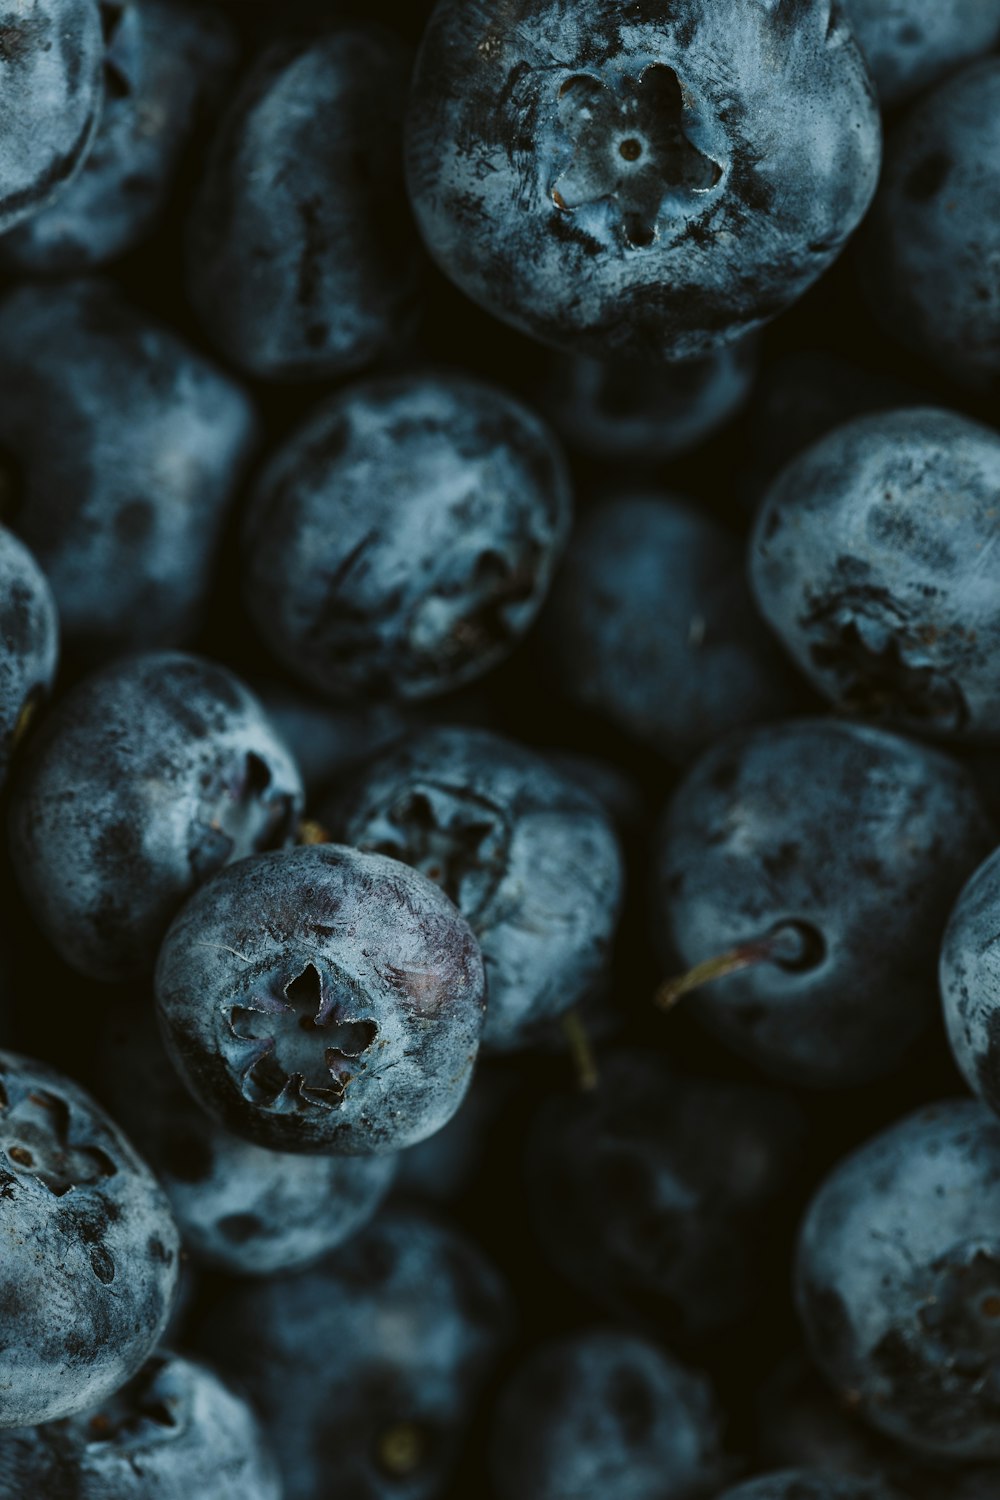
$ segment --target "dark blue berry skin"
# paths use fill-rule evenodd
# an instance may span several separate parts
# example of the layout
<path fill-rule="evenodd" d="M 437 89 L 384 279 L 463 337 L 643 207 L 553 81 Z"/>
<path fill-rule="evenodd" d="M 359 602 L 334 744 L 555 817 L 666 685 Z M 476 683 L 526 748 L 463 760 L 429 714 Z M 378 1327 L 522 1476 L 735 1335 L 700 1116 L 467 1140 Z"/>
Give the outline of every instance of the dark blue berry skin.
<path fill-rule="evenodd" d="M 994 853 L 977 869 L 958 899 L 946 930 L 940 956 L 940 983 L 946 1027 L 956 1062 L 971 1090 L 1000 1114 L 1000 968 L 997 951 L 997 935 L 1000 930 L 1000 855 Z"/>
<path fill-rule="evenodd" d="M 782 1218 L 800 1166 L 805 1126 L 798 1110 L 782 1095 L 769 1089 L 678 1077 L 654 1056 L 628 1052 L 600 1058 L 598 1089 L 550 1103 L 539 1115 L 529 1141 L 527 1167 L 535 1227 L 554 1267 L 616 1315 L 640 1318 L 645 1329 L 660 1327 L 674 1334 L 695 1337 L 727 1327 L 748 1313 L 762 1294 Z"/>
<path fill-rule="evenodd" d="M 481 1179 L 484 1161 L 494 1136 L 503 1131 L 504 1108 L 518 1093 L 520 1073 L 482 1060 L 477 1066 L 470 1089 L 458 1111 L 446 1125 L 425 1141 L 399 1154 L 394 1190 L 400 1197 L 441 1208 L 451 1203 L 461 1206 L 464 1195 Z"/>
<path fill-rule="evenodd" d="M 119 1129 L 76 1084 L 42 1064 L 4 1052 L 0 1056 L 0 1306 L 4 1317 L 0 1342 L 0 1427 L 23 1427 L 63 1418 L 106 1399 L 136 1372 L 154 1348 L 166 1324 L 177 1280 L 179 1240 L 164 1193 Z"/>
<path fill-rule="evenodd" d="M 599 1494 L 619 1500 L 697 1500 L 715 1493 L 724 1473 L 721 1450 L 720 1418 L 708 1378 L 686 1368 L 641 1337 L 601 1328 L 541 1347 L 515 1372 L 500 1397 L 492 1428 L 492 1472 L 498 1500 L 591 1500 Z"/>
<path fill-rule="evenodd" d="M 75 274 L 105 264 L 147 239 L 165 207 L 179 163 L 205 108 L 226 83 L 235 61 L 234 41 L 227 21 L 209 8 L 174 0 L 131 0 L 109 42 L 106 64 L 108 91 L 100 126 L 81 172 L 51 206 L 22 223 L 0 241 L 0 265 L 27 274 Z"/>
<path fill-rule="evenodd" d="M 398 861 L 328 844 L 271 853 L 230 866 L 198 891 L 177 916 L 163 943 L 155 975 L 160 1022 L 173 1060 L 195 1097 L 219 1122 L 251 1141 L 274 1150 L 360 1155 L 391 1152 L 429 1137 L 455 1113 L 468 1088 L 478 1049 L 486 1003 L 483 961 L 474 935 L 458 911 L 433 882 Z"/>
<path fill-rule="evenodd" d="M 395 1156 L 347 1157 L 296 1156 L 265 1150 L 219 1128 L 195 1103 L 179 1081 L 162 1046 L 151 1013 L 129 1005 L 109 1021 L 101 1050 L 105 1094 L 112 1111 L 141 1151 L 166 1191 L 186 1249 L 200 1260 L 236 1275 L 267 1276 L 308 1264 L 338 1247 L 367 1224 L 390 1188 L 397 1168 Z"/>
<path fill-rule="evenodd" d="M 533 1032 L 582 999 L 606 971 L 623 898 L 623 859 L 611 820 L 595 799 L 541 756 L 487 731 L 449 726 L 414 735 L 367 767 L 319 818 L 339 842 L 406 862 L 440 885 L 467 920 L 482 950 L 490 996 L 482 1044 L 493 1051 L 512 1051 L 530 1045 Z"/>
<path fill-rule="evenodd" d="M 20 0 L 19 4 L 7 3 L 0 15 L 0 234 L 46 206 L 75 176 L 89 152 L 100 116 L 103 99 L 104 45 L 101 8 L 94 0 Z"/>
<path fill-rule="evenodd" d="M 868 64 L 883 106 L 892 106 L 913 95 L 976 56 L 992 49 L 1000 38 L 1000 0 L 902 0 L 842 0 L 845 13 Z"/>
<path fill-rule="evenodd" d="M 930 1105 L 882 1133 L 836 1167 L 817 1192 L 801 1228 L 796 1275 L 797 1302 L 813 1357 L 832 1384 L 876 1428 L 919 1452 L 962 1461 L 1000 1458 L 997 1388 L 1000 1364 L 1000 1121 L 978 1101 L 956 1100 Z"/>
<path fill-rule="evenodd" d="M 167 1352 L 150 1358 L 135 1378 L 101 1405 L 66 1420 L 0 1434 L 0 1500 L 24 1500 L 27 1496 L 58 1500 L 238 1500 L 281 1500 L 280 1482 L 272 1459 L 262 1447 L 255 1417 L 247 1404 L 205 1366 Z"/>
<path fill-rule="evenodd" d="M 970 776 L 960 764 L 938 750 L 869 726 L 820 719 L 785 722 L 733 736 L 706 753 L 677 790 L 659 833 L 654 931 L 666 970 L 681 971 L 758 940 L 775 939 L 774 956 L 705 985 L 682 1002 L 729 1045 L 776 1075 L 805 1086 L 844 1086 L 890 1073 L 936 1016 L 935 959 L 950 909 L 962 885 L 997 837 Z"/>
<path fill-rule="evenodd" d="M 510 1311 L 502 1283 L 477 1249 L 455 1232 L 414 1214 L 383 1215 L 363 1234 L 317 1268 L 295 1276 L 233 1287 L 214 1308 L 202 1342 L 222 1368 L 241 1381 L 255 1404 L 282 1471 L 285 1500 L 311 1500 L 337 1492 L 356 1500 L 430 1500 L 442 1493 L 482 1387 L 508 1335 Z"/>
<path fill-rule="evenodd" d="M 762 503 L 750 549 L 751 581 L 762 612 L 800 668 L 838 709 L 915 732 L 959 739 L 996 741 L 1000 735 L 1000 702 L 995 663 L 1000 644 L 1000 554 L 994 555 L 996 494 L 1000 485 L 1000 438 L 994 431 L 946 410 L 910 409 L 860 418 L 836 430 L 796 459 L 775 482 Z"/>
<path fill-rule="evenodd" d="M 599 713 L 651 748 L 674 760 L 685 761 L 730 729 L 790 713 L 795 706 L 797 685 L 756 610 L 745 582 L 743 552 L 739 542 L 717 523 L 671 495 L 650 492 L 623 494 L 587 510 L 576 527 L 544 618 L 543 638 L 550 667 L 560 687 L 576 702 Z"/>
<path fill-rule="evenodd" d="M 413 726 L 413 719 L 401 706 L 390 702 L 336 703 L 317 698 L 282 681 L 255 684 L 257 693 L 271 720 L 292 752 L 309 795 L 323 791 L 401 739 Z"/>
<path fill-rule="evenodd" d="M 402 161 L 402 117 L 412 62 L 408 47 L 382 27 L 353 24 L 305 40 L 282 40 L 265 52 L 247 78 L 216 139 L 191 216 L 187 260 L 190 297 L 214 343 L 241 369 L 263 380 L 320 380 L 361 370 L 396 346 L 413 321 L 422 266 L 419 243 L 406 201 Z"/>
<path fill-rule="evenodd" d="M 893 336 L 955 379 L 975 388 L 991 390 L 1000 371 L 1000 286 L 992 269 L 1000 249 L 1000 179 L 996 166 L 1000 142 L 1000 59 L 993 57 L 973 64 L 919 100 L 889 138 L 880 189 L 860 243 L 864 284 L 873 311 Z M 992 1 L 981 8 L 996 17 L 998 6 Z"/>
<path fill-rule="evenodd" d="M 37 922 L 66 962 L 96 979 L 123 980 L 152 972 L 161 938 L 180 905 L 192 891 L 229 861 L 288 842 L 295 834 L 303 800 L 298 770 L 254 698 L 238 679 L 217 663 L 177 653 L 147 653 L 113 663 L 75 686 L 43 721 L 12 794 L 9 815 L 10 845 L 17 878 Z"/>
<path fill-rule="evenodd" d="M 725 1491 L 717 1500 L 907 1500 L 907 1498 L 888 1488 L 882 1479 L 832 1475 L 825 1471 L 788 1470 L 757 1478 Z"/>
<path fill-rule="evenodd" d="M 618 0 L 441 0 L 431 17 L 418 59 L 408 121 L 408 176 L 418 223 L 433 257 L 462 290 L 496 316 L 546 343 L 598 358 L 689 359 L 705 355 L 764 323 L 793 302 L 830 264 L 862 217 L 875 188 L 880 158 L 880 124 L 868 73 L 838 7 L 825 0 L 686 0 L 676 5 L 644 0 L 624 12 Z"/>
<path fill-rule="evenodd" d="M 244 525 L 246 605 L 263 638 L 290 671 L 330 696 L 422 698 L 464 685 L 503 659 L 535 619 L 570 527 L 571 497 L 564 463 L 548 432 L 532 414 L 496 389 L 460 376 L 426 374 L 361 383 L 327 402 L 275 456 L 257 485 Z"/>
<path fill-rule="evenodd" d="M 66 284 L 21 285 L 0 304 L 0 448 L 13 495 L 8 523 L 34 551 L 53 588 L 67 644 L 79 655 L 100 659 L 126 650 L 182 644 L 198 629 L 211 583 L 226 509 L 249 456 L 254 426 L 251 404 L 239 388 L 170 333 L 126 305 L 111 285 L 86 279 Z"/>
<path fill-rule="evenodd" d="M 41 701 L 47 696 L 55 675 L 59 644 L 59 621 L 49 584 L 29 551 L 16 537 L 0 526 L 0 786 L 6 778 L 12 756 L 18 740 Z"/>

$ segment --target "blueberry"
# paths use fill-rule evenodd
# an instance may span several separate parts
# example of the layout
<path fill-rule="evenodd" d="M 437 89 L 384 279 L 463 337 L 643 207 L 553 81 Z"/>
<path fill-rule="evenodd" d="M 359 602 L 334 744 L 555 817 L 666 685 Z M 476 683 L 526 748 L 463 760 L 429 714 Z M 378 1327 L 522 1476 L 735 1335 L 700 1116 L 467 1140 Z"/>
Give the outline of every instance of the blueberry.
<path fill-rule="evenodd" d="M 269 854 L 232 865 L 200 889 L 174 920 L 161 950 L 155 979 L 160 1018 L 173 1059 L 197 1100 L 226 1127 L 271 1150 L 356 1154 L 381 1153 L 417 1143 L 448 1122 L 466 1094 L 477 1052 L 485 1007 L 484 965 L 474 935 L 458 911 L 431 881 L 396 860 L 324 844 Z"/>
<path fill-rule="evenodd" d="M 867 61 L 883 105 L 896 105 L 979 54 L 991 50 L 1000 38 L 1000 0 L 908 0 L 843 0 L 845 13 Z"/>
<path fill-rule="evenodd" d="M 717 1488 L 722 1476 L 720 1421 L 708 1379 L 685 1368 L 646 1340 L 623 1331 L 594 1330 L 542 1347 L 517 1370 L 502 1394 L 493 1424 L 492 1469 L 499 1500 L 589 1500 L 600 1494 L 622 1500 L 696 1500 Z"/>
<path fill-rule="evenodd" d="M 0 305 L 0 471 L 7 496 L 6 520 L 34 552 L 53 586 L 67 643 L 80 654 L 98 659 L 123 650 L 184 643 L 200 626 L 227 507 L 247 459 L 253 432 L 252 410 L 243 392 L 173 335 L 126 305 L 109 283 L 84 282 L 17 287 Z"/>
<path fill-rule="evenodd" d="M 176 0 L 133 0 L 128 4 L 106 4 L 108 38 L 106 60 L 107 95 L 101 123 L 81 172 L 53 205 L 32 216 L 0 241 L 0 263 L 30 274 L 80 272 L 106 263 L 145 240 L 157 226 L 183 155 L 205 106 L 226 82 L 234 61 L 234 42 L 226 21 L 211 10 Z"/>
<path fill-rule="evenodd" d="M 990 392 L 1000 371 L 1000 292 L 993 265 L 1000 251 L 1000 174 L 996 166 L 1000 144 L 1000 59 L 994 57 L 971 65 L 918 101 L 889 139 L 882 182 L 860 245 L 864 284 L 872 310 L 894 337 L 959 381 Z M 991 14 L 996 31 L 997 2 L 980 7 Z"/>
<path fill-rule="evenodd" d="M 881 1479 L 843 1476 L 821 1471 L 788 1470 L 760 1477 L 727 1490 L 719 1496 L 719 1500 L 906 1500 L 889 1488 Z"/>
<path fill-rule="evenodd" d="M 152 970 L 163 933 L 186 896 L 228 861 L 285 843 L 293 836 L 301 807 L 301 785 L 296 767 L 250 692 L 221 665 L 178 653 L 148 653 L 113 663 L 75 686 L 43 721 L 12 795 L 9 817 L 11 851 L 18 880 L 39 925 L 66 962 L 97 979 L 126 979 Z"/>
<path fill-rule="evenodd" d="M 234 1286 L 215 1307 L 202 1341 L 222 1366 L 243 1382 L 258 1410 L 281 1467 L 286 1500 L 311 1500 L 334 1492 L 359 1500 L 432 1500 L 442 1492 L 480 1393 L 507 1335 L 509 1310 L 503 1286 L 477 1249 L 456 1232 L 410 1213 L 387 1215 L 319 1267 L 296 1276 Z"/>
<path fill-rule="evenodd" d="M 283 681 L 256 684 L 256 691 L 271 720 L 293 753 L 309 795 L 325 790 L 400 739 L 413 727 L 413 718 L 402 706 L 389 702 L 330 702 L 312 696 Z"/>
<path fill-rule="evenodd" d="M 539 1113 L 527 1145 L 528 1184 L 535 1225 L 548 1257 L 561 1273 L 617 1315 L 641 1318 L 645 1330 L 660 1326 L 678 1335 L 696 1336 L 724 1328 L 745 1316 L 762 1296 L 800 1165 L 805 1127 L 799 1112 L 782 1094 L 764 1088 L 680 1077 L 653 1055 L 627 1051 L 601 1058 L 596 1091 L 552 1101 Z"/>
<path fill-rule="evenodd" d="M 0 785 L 5 779 L 14 750 L 52 686 L 58 658 L 59 622 L 50 587 L 30 552 L 9 532 L 0 526 Z"/>
<path fill-rule="evenodd" d="M 161 1353 L 148 1360 L 132 1381 L 102 1404 L 65 1420 L 0 1435 L 0 1500 L 22 1500 L 29 1496 L 61 1500 L 240 1500 L 282 1500 L 274 1463 L 262 1447 L 255 1418 L 248 1406 L 204 1366 L 173 1354 Z"/>
<path fill-rule="evenodd" d="M 762 503 L 751 547 L 751 579 L 761 610 L 801 669 L 839 709 L 922 733 L 970 739 L 1000 738 L 1000 699 L 994 662 L 1000 647 L 1000 556 L 994 561 L 996 493 L 1000 484 L 1000 439 L 995 432 L 954 413 L 929 409 L 910 409 L 860 418 L 838 429 L 795 460 L 777 480 Z"/>
<path fill-rule="evenodd" d="M 463 685 L 503 659 L 536 617 L 569 527 L 571 500 L 564 464 L 547 431 L 528 411 L 495 389 L 458 376 L 416 375 L 355 385 L 326 403 L 275 456 L 258 484 L 245 525 L 246 564 L 244 575 L 246 604 L 265 641 L 294 674 L 330 695 L 422 697 Z"/>
<path fill-rule="evenodd" d="M 687 1003 L 727 1044 L 779 1076 L 810 1086 L 847 1085 L 885 1074 L 898 1066 L 936 1014 L 935 959 L 952 902 L 996 836 L 965 768 L 940 751 L 878 729 L 830 720 L 804 720 L 769 726 L 729 738 L 705 754 L 675 794 L 659 835 L 656 933 L 664 965 L 699 966 L 725 954 L 718 976 Z"/>
<path fill-rule="evenodd" d="M 349 1157 L 296 1156 L 264 1150 L 221 1129 L 203 1113 L 180 1083 L 158 1038 L 152 1015 L 131 1005 L 111 1018 L 101 1052 L 108 1103 L 157 1175 L 168 1197 L 186 1249 L 203 1261 L 235 1274 L 264 1276 L 305 1265 L 339 1246 L 369 1222 L 392 1183 L 396 1168 L 395 1156 Z"/>
<path fill-rule="evenodd" d="M 627 493 L 588 509 L 574 532 L 565 564 L 558 574 L 543 629 L 545 648 L 555 682 L 576 702 L 600 713 L 639 740 L 672 759 L 685 760 L 729 729 L 792 711 L 796 687 L 751 600 L 743 577 L 744 563 L 741 545 L 717 523 L 667 494 Z"/>
<path fill-rule="evenodd" d="M 456 727 L 432 729 L 411 737 L 367 768 L 320 818 L 341 842 L 407 862 L 442 887 L 466 918 L 482 949 L 489 987 L 489 1004 L 483 1035 L 483 1046 L 505 1052 L 530 1044 L 534 1030 L 580 1000 L 606 970 L 623 897 L 623 861 L 613 826 L 604 810 L 578 783 L 561 775 L 540 756 L 486 731 Z"/>
<path fill-rule="evenodd" d="M 18 4 L 7 4 L 0 16 L 0 234 L 44 207 L 71 181 L 80 169 L 91 146 L 103 103 L 103 61 L 102 10 L 108 8 L 89 0 L 24 0 Z"/>
<path fill-rule="evenodd" d="M 119 1129 L 79 1086 L 42 1064 L 3 1052 L 0 1061 L 0 1303 L 4 1327 L 0 1343 L 0 1427 L 22 1427 L 63 1418 L 106 1399 L 137 1371 L 163 1333 L 176 1283 L 179 1242 L 165 1195 Z"/>
<path fill-rule="evenodd" d="M 930 1106 L 887 1129 L 835 1168 L 814 1198 L 802 1224 L 797 1263 L 797 1302 L 814 1358 L 833 1385 L 872 1426 L 920 1452 L 960 1460 L 1000 1458 L 997 1386 L 1000 1368 L 1000 1122 L 979 1102 L 955 1099 Z"/>
<path fill-rule="evenodd" d="M 773 317 L 797 298 L 829 265 L 859 222 L 875 189 L 880 157 L 879 117 L 860 52 L 831 0 L 683 0 L 668 7 L 659 0 L 636 0 L 624 14 L 618 0 L 523 0 L 512 13 L 487 0 L 441 0 L 430 20 L 418 60 L 408 122 L 408 175 L 418 223 L 435 260 L 466 294 L 520 330 L 571 352 L 607 358 L 687 359 L 706 355 Z"/>
<path fill-rule="evenodd" d="M 949 921 L 940 956 L 940 981 L 946 1026 L 956 1062 L 971 1090 L 1000 1113 L 1000 967 L 997 960 L 998 913 L 1000 909 L 1000 851 L 991 855 L 974 874 L 962 892 Z"/>
<path fill-rule="evenodd" d="M 237 366 L 262 379 L 319 379 L 360 370 L 394 348 L 413 320 L 421 269 L 418 239 L 407 207 L 402 164 L 402 116 L 411 63 L 408 47 L 383 28 L 353 23 L 309 39 L 278 41 L 259 59 L 230 110 L 212 150 L 191 218 L 187 262 L 191 298 L 213 340 Z"/>

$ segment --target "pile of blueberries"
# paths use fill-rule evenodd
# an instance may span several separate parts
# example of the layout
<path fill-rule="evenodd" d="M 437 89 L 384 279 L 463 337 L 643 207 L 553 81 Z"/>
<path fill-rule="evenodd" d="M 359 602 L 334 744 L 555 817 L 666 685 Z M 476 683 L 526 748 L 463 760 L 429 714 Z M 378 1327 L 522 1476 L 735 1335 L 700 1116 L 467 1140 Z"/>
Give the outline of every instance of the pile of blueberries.
<path fill-rule="evenodd" d="M 1000 1500 L 1000 79 L 1000 0 L 0 0 L 0 1381 L 0 1500 Z"/>

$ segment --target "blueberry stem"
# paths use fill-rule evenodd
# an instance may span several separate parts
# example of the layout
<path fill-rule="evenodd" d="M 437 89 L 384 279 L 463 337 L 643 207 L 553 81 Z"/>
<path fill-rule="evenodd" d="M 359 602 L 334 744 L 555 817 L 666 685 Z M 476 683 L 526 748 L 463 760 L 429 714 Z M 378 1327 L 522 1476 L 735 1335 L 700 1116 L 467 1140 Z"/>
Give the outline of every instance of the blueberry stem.
<path fill-rule="evenodd" d="M 684 974 L 665 981 L 656 991 L 654 1002 L 658 1008 L 667 1011 L 673 1008 L 683 996 L 712 982 L 765 962 L 777 962 L 788 968 L 797 968 L 807 956 L 805 938 L 798 925 L 790 922 L 778 925 L 762 937 L 743 944 L 694 966 Z"/>
<path fill-rule="evenodd" d="M 561 1021 L 580 1090 L 589 1093 L 597 1088 L 599 1079 L 596 1062 L 587 1032 L 579 1013 L 574 1007 L 563 1014 Z"/>
<path fill-rule="evenodd" d="M 331 835 L 323 825 L 313 819 L 301 819 L 298 829 L 297 844 L 304 846 L 313 846 L 332 842 Z"/>

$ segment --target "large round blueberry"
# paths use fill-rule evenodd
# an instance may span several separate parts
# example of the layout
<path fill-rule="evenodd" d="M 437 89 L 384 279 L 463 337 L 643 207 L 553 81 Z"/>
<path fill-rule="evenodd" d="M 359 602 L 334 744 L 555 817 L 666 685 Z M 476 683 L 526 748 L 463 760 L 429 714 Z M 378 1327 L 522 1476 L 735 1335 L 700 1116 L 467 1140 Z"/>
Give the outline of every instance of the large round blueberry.
<path fill-rule="evenodd" d="M 96 0 L 6 0 L 0 12 L 0 233 L 43 208 L 72 180 L 86 158 L 99 120 L 103 99 L 104 41 L 102 31 L 102 9 Z"/>
<path fill-rule="evenodd" d="M 989 857 L 968 882 L 950 918 L 940 955 L 940 978 L 945 1020 L 955 1060 L 971 1089 L 1000 1114 L 1000 922 L 1000 850 Z"/>
<path fill-rule="evenodd" d="M 1000 38 L 1000 0 L 888 0 L 843 0 L 844 10 L 868 64 L 883 104 L 893 106 L 979 54 L 991 50 Z"/>
<path fill-rule="evenodd" d="M 276 43 L 259 59 L 232 106 L 212 150 L 191 218 L 187 259 L 189 284 L 194 304 L 213 340 L 241 368 L 263 379 L 315 379 L 357 371 L 391 349 L 412 321 L 421 266 L 418 241 L 406 200 L 402 160 L 402 118 L 411 62 L 408 48 L 385 29 L 355 23 L 317 37 Z"/>
<path fill-rule="evenodd" d="M 757 1478 L 727 1490 L 719 1496 L 719 1500 L 907 1500 L 889 1488 L 882 1479 L 832 1474 L 825 1471 L 788 1470 Z"/>
<path fill-rule="evenodd" d="M 483 730 L 456 728 L 432 729 L 389 751 L 359 776 L 320 820 L 344 843 L 407 862 L 441 886 L 468 921 L 482 948 L 490 997 L 482 1043 L 500 1051 L 530 1044 L 532 1031 L 580 1000 L 605 972 L 623 897 L 623 861 L 609 817 L 579 784 L 561 775 L 542 757 Z"/>
<path fill-rule="evenodd" d="M 832 0 L 688 0 L 639 0 L 624 10 L 618 0 L 521 0 L 498 11 L 493 0 L 440 0 L 428 26 L 416 70 L 408 127 L 408 174 L 418 221 L 433 257 L 460 288 L 498 317 L 555 346 L 601 358 L 685 359 L 706 354 L 771 318 L 799 296 L 830 264 L 862 217 L 875 188 L 880 158 L 880 125 L 871 85 L 859 51 Z"/>
<path fill-rule="evenodd" d="M 55 604 L 47 581 L 30 552 L 9 532 L 0 526 L 0 785 L 4 781 L 15 746 L 53 682 L 58 659 L 59 625 Z"/>
<path fill-rule="evenodd" d="M 232 865 L 198 891 L 173 922 L 161 950 L 155 981 L 161 1024 L 175 1062 L 195 1096 L 220 1122 L 257 1143 L 277 1150 L 361 1154 L 391 1151 L 429 1137 L 455 1113 L 470 1083 L 485 1015 L 485 982 L 482 957 L 470 927 L 445 895 L 426 877 L 395 860 L 330 844 L 276 852 Z"/>
<path fill-rule="evenodd" d="M 919 732 L 972 739 L 1000 737 L 1000 694 L 995 663 L 1000 647 L 1000 553 L 995 551 L 997 493 L 1000 488 L 1000 437 L 993 431 L 954 413 L 929 409 L 910 409 L 860 418 L 836 430 L 794 461 L 772 486 L 761 507 L 751 548 L 751 580 L 763 613 L 801 669 L 838 708 Z"/>
<path fill-rule="evenodd" d="M 670 758 L 685 760 L 729 729 L 792 711 L 796 684 L 755 608 L 745 581 L 743 547 L 716 522 L 668 495 L 634 493 L 607 500 L 585 513 L 575 531 L 544 619 L 544 640 L 551 667 L 561 688 L 582 705 L 603 714 L 627 732 Z"/>
<path fill-rule="evenodd" d="M 837 1390 L 875 1427 L 920 1452 L 962 1460 L 1000 1457 L 1000 1121 L 979 1102 L 958 1099 L 929 1106 L 888 1129 L 836 1167 L 818 1191 L 802 1224 L 797 1263 L 797 1301 L 814 1358 Z"/>
<path fill-rule="evenodd" d="M 996 56 L 971 65 L 917 102 L 889 139 L 879 192 L 861 242 L 863 273 L 872 310 L 896 338 L 955 378 L 970 385 L 991 390 L 1000 371 L 1000 281 L 996 270 L 1000 245 L 1000 61 Z M 995 31 L 998 5 L 992 0 L 981 8 L 993 14 Z"/>
<path fill-rule="evenodd" d="M 293 1155 L 265 1150 L 219 1128 L 194 1102 L 171 1067 L 150 1012 L 131 1006 L 112 1017 L 102 1042 L 103 1094 L 165 1188 L 186 1248 L 200 1259 L 237 1275 L 268 1275 L 302 1266 L 338 1247 L 368 1223 L 392 1184 L 397 1160 L 395 1156 L 339 1157 Z"/>
<path fill-rule="evenodd" d="M 147 653 L 112 664 L 75 686 L 44 720 L 12 794 L 9 817 L 11 850 L 16 874 L 36 920 L 64 959 L 83 972 L 102 979 L 123 979 L 151 971 L 163 932 L 187 895 L 228 861 L 285 843 L 294 835 L 303 796 L 297 769 L 251 693 L 220 664 L 176 653 Z"/>
<path fill-rule="evenodd" d="M 234 1286 L 215 1307 L 203 1341 L 220 1365 L 242 1381 L 255 1404 L 281 1467 L 285 1500 L 315 1500 L 332 1492 L 360 1500 L 434 1500 L 442 1494 L 482 1388 L 508 1334 L 509 1309 L 503 1287 L 489 1263 L 459 1234 L 414 1214 L 386 1215 L 321 1266 L 296 1276 Z"/>
<path fill-rule="evenodd" d="M 127 649 L 180 644 L 197 631 L 206 603 L 226 510 L 249 454 L 253 431 L 252 410 L 243 392 L 175 336 L 125 304 L 109 283 L 83 282 L 18 286 L 0 305 L 0 460 L 6 521 L 34 551 L 54 590 L 67 643 L 78 652 L 97 659 Z"/>
<path fill-rule="evenodd" d="M 735 959 L 685 1003 L 731 1047 L 799 1085 L 842 1085 L 874 1077 L 896 1067 L 936 1014 L 935 960 L 949 910 L 961 886 L 996 838 L 969 773 L 944 753 L 881 730 L 832 720 L 801 720 L 750 731 L 718 744 L 700 760 L 674 795 L 659 837 L 655 931 L 664 965 L 691 969 L 730 953 Z"/>
<path fill-rule="evenodd" d="M 0 263 L 31 274 L 80 272 L 108 262 L 144 240 L 156 226 L 183 155 L 206 105 L 226 82 L 234 60 L 234 43 L 227 21 L 211 9 L 177 0 L 135 0 L 125 3 L 104 3 L 108 35 L 106 59 L 107 96 L 99 129 L 80 173 L 51 206 L 34 215 L 0 240 Z"/>
<path fill-rule="evenodd" d="M 538 613 L 569 526 L 571 499 L 564 464 L 543 424 L 500 391 L 459 376 L 422 375 L 356 385 L 325 404 L 273 459 L 259 483 L 245 523 L 245 599 L 261 635 L 288 668 L 312 685 L 333 695 L 428 696 L 468 682 L 504 658 Z"/>
<path fill-rule="evenodd" d="M 2 1052 L 0 1066 L 0 1427 L 21 1427 L 59 1419 L 106 1399 L 136 1372 L 156 1344 L 166 1323 L 177 1279 L 179 1240 L 164 1193 L 121 1132 L 79 1086 L 42 1064 Z"/>
<path fill-rule="evenodd" d="M 744 1317 L 762 1296 L 771 1262 L 785 1232 L 784 1219 L 801 1161 L 804 1125 L 798 1110 L 782 1095 L 769 1089 L 679 1077 L 654 1055 L 628 1052 L 600 1058 L 598 1087 L 589 1093 L 552 1101 L 539 1115 L 529 1141 L 527 1161 L 529 1188 L 536 1227 L 548 1255 L 559 1271 L 616 1314 L 640 1318 L 644 1327 L 697 1336 L 726 1327 Z"/>
<path fill-rule="evenodd" d="M 275 1464 L 262 1445 L 256 1420 L 248 1405 L 205 1366 L 166 1352 L 150 1358 L 133 1380 L 99 1406 L 62 1421 L 0 1434 L 0 1500 L 24 1500 L 28 1496 L 53 1500 L 282 1500 Z"/>
<path fill-rule="evenodd" d="M 517 1370 L 501 1395 L 492 1431 L 492 1471 L 499 1500 L 590 1500 L 599 1495 L 621 1500 L 698 1500 L 715 1490 L 723 1474 L 720 1421 L 708 1379 L 684 1367 L 641 1337 L 612 1330 L 594 1330 L 542 1347 Z"/>

